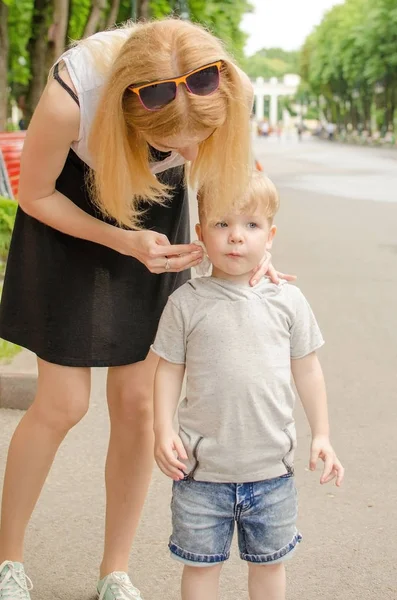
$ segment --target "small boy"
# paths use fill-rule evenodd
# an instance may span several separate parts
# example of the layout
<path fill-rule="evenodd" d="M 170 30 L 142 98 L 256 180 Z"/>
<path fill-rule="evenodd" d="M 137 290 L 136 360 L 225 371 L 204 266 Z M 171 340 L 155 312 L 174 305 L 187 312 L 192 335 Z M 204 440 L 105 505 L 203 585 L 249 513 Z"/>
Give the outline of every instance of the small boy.
<path fill-rule="evenodd" d="M 285 562 L 302 538 L 296 528 L 297 507 L 293 461 L 296 439 L 293 409 L 295 397 L 291 381 L 291 372 L 311 428 L 312 438 L 309 469 L 314 470 L 319 458 L 325 461 L 320 483 L 327 483 L 336 477 L 336 486 L 341 485 L 344 471 L 330 443 L 325 384 L 316 351 L 324 343 L 311 308 L 298 288 L 285 283 L 277 285 L 265 278 L 254 287 L 248 286 L 252 271 L 272 245 L 276 230 L 272 220 L 279 206 L 277 191 L 269 179 L 255 172 L 245 198 L 226 215 L 213 215 L 202 197 L 199 202 L 200 223 L 195 229 L 213 266 L 211 276 L 190 280 L 171 295 L 163 313 L 152 349 L 160 358 L 155 380 L 155 458 L 160 469 L 174 480 L 172 506 L 173 530 L 169 545 L 172 556 L 183 563 L 182 600 L 217 600 L 221 565 L 228 559 L 235 523 L 237 527 L 240 557 L 249 563 L 249 600 L 285 600 Z M 181 390 L 185 369 L 187 373 L 187 393 L 179 408 L 179 436 L 174 429 L 173 420 Z"/>

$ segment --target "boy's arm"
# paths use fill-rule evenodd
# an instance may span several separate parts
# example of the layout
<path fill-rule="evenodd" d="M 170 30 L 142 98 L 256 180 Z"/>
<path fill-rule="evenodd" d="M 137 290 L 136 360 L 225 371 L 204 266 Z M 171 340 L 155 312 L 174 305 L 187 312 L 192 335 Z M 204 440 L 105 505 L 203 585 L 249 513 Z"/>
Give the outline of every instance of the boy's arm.
<path fill-rule="evenodd" d="M 308 420 L 313 438 L 317 436 L 329 437 L 329 426 L 327 400 L 325 383 L 320 363 L 315 352 L 312 352 L 303 358 L 291 360 L 291 368 L 297 390 Z"/>
<path fill-rule="evenodd" d="M 180 396 L 185 369 L 185 365 L 172 363 L 160 358 L 155 377 L 154 388 L 154 422 L 155 444 L 155 459 L 160 469 L 168 476 L 175 480 L 179 480 L 184 478 L 185 465 L 179 459 L 187 459 L 187 455 L 180 438 L 173 428 L 173 420 Z"/>
<path fill-rule="evenodd" d="M 296 387 L 307 417 L 312 433 L 312 440 L 310 460 L 310 470 L 315 470 L 317 461 L 320 457 L 324 462 L 324 468 L 319 483 L 327 483 L 336 477 L 336 485 L 340 487 L 344 474 L 344 469 L 337 457 L 330 443 L 329 436 L 329 426 L 326 389 L 321 367 L 315 351 L 302 358 L 291 360 L 291 368 Z"/>

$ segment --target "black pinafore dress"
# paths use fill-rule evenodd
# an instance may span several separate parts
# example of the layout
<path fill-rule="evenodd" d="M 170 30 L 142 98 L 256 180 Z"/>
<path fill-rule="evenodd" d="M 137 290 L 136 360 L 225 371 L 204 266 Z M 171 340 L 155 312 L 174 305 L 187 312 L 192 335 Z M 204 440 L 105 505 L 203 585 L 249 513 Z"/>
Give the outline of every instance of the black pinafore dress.
<path fill-rule="evenodd" d="M 86 367 L 105 367 L 125 365 L 144 360 L 154 339 L 159 319 L 169 295 L 190 277 L 189 271 L 178 273 L 151 274 L 144 265 L 134 258 L 122 255 L 104 246 L 64 234 L 31 217 L 18 208 L 7 265 L 0 308 L 0 337 L 29 349 L 46 361 L 60 365 Z M 172 195 L 166 204 L 148 206 L 143 227 L 165 234 L 172 245 L 189 243 L 190 234 L 188 196 L 185 185 L 184 166 L 170 168 L 156 176 L 173 187 Z M 71 150 L 56 184 L 57 189 L 88 214 L 101 218 L 91 203 L 86 185 L 87 165 Z M 168 155 L 154 150 L 156 162 L 165 159 Z M 69 93 L 76 99 L 73 91 L 67 88 Z"/>

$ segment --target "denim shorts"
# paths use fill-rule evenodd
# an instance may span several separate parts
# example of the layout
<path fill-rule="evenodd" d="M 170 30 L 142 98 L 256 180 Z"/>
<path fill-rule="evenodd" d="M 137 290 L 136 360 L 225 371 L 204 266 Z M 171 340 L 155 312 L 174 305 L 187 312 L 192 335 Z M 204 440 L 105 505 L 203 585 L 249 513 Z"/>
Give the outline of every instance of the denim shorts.
<path fill-rule="evenodd" d="M 203 482 L 186 479 L 173 483 L 173 493 L 171 506 L 173 529 L 169 544 L 172 556 L 183 563 L 198 566 L 205 566 L 225 561 L 229 558 L 235 523 L 237 527 L 240 556 L 245 561 L 262 564 L 280 562 L 288 558 L 302 538 L 296 529 L 297 507 L 297 496 L 294 479 L 290 473 L 276 478 L 257 482 L 237 484 Z"/>

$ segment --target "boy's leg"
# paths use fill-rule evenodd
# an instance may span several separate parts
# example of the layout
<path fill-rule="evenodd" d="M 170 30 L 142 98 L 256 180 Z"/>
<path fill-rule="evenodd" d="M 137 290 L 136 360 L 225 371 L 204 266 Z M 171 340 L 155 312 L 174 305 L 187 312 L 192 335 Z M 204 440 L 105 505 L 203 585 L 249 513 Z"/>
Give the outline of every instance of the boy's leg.
<path fill-rule="evenodd" d="M 233 536 L 234 524 L 235 484 L 213 483 L 190 480 L 183 480 L 173 483 L 172 513 L 173 529 L 169 545 L 172 556 L 184 564 L 181 589 L 182 600 L 218 600 L 219 577 L 223 563 L 229 558 L 231 541 Z"/>
<path fill-rule="evenodd" d="M 182 600 L 218 600 L 219 580 L 222 564 L 222 563 L 214 566 L 202 567 L 185 566 L 183 571 L 181 589 Z"/>
<path fill-rule="evenodd" d="M 239 511 L 237 523 L 239 538 L 240 557 L 249 563 L 249 582 L 250 600 L 285 600 L 285 572 L 283 564 L 291 556 L 302 537 L 296 529 L 297 505 L 297 499 L 293 476 L 282 476 L 241 486 L 239 492 L 239 507 L 243 502 L 244 510 Z"/>
<path fill-rule="evenodd" d="M 286 590 L 286 583 L 285 568 L 283 563 L 272 564 L 268 565 L 249 563 L 249 578 L 248 582 L 249 586 L 249 596 L 250 600 L 285 600 Z"/>

